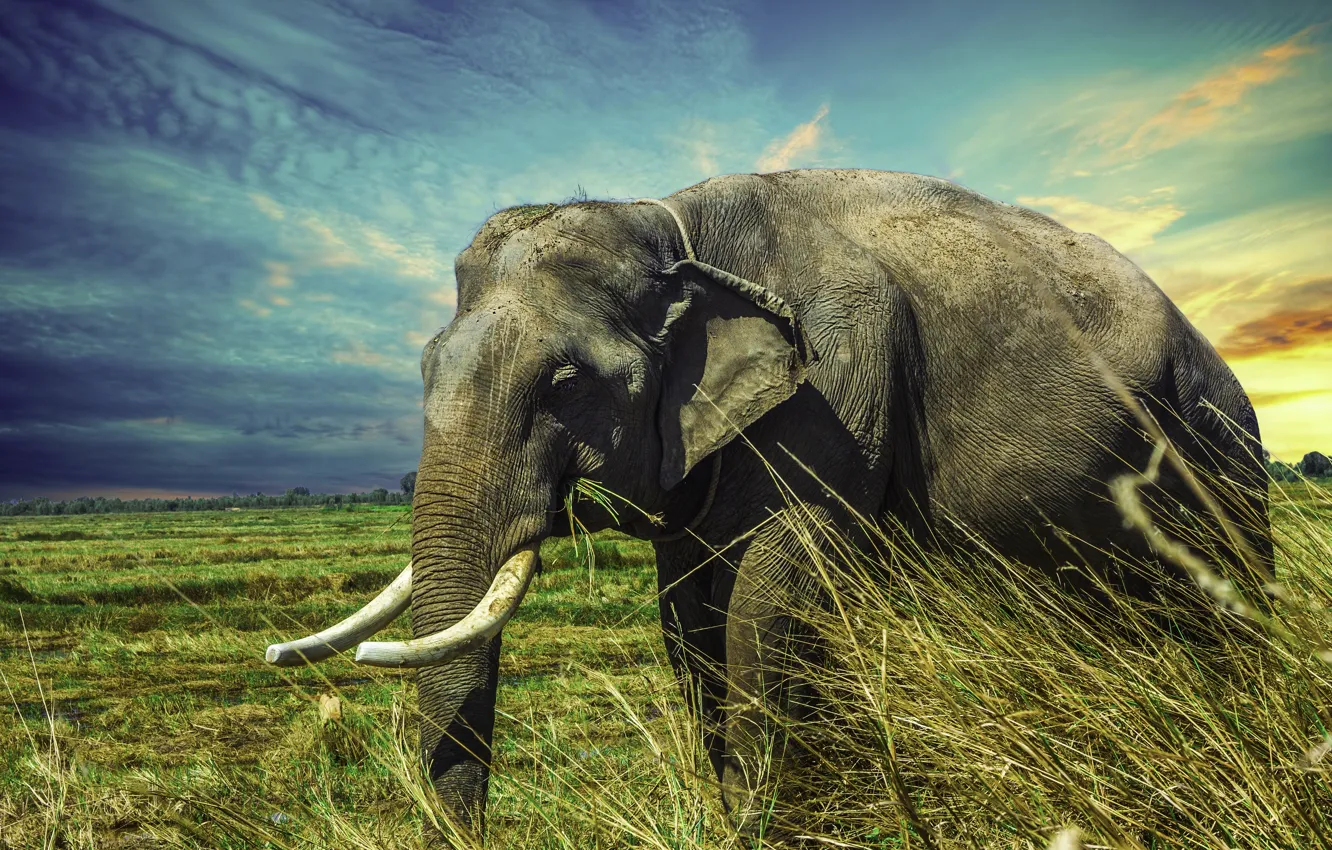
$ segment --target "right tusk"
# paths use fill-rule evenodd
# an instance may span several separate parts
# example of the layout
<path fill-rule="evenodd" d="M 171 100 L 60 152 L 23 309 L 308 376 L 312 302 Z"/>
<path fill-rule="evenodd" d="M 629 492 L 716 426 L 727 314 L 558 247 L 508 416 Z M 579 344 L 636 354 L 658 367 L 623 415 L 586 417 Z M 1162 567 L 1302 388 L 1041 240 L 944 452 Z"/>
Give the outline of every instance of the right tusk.
<path fill-rule="evenodd" d="M 303 663 L 321 661 L 370 637 L 384 628 L 406 610 L 411 600 L 412 565 L 409 561 L 408 566 L 376 597 L 357 612 L 339 623 L 314 635 L 291 642 L 271 645 L 266 649 L 266 662 L 279 666 L 297 666 Z"/>
<path fill-rule="evenodd" d="M 534 573 L 538 557 L 538 550 L 534 547 L 520 551 L 506 561 L 497 572 L 487 593 L 472 611 L 456 624 L 438 633 L 406 642 L 367 642 L 357 648 L 355 663 L 386 667 L 421 667 L 444 664 L 483 645 L 501 631 L 518 607 Z"/>

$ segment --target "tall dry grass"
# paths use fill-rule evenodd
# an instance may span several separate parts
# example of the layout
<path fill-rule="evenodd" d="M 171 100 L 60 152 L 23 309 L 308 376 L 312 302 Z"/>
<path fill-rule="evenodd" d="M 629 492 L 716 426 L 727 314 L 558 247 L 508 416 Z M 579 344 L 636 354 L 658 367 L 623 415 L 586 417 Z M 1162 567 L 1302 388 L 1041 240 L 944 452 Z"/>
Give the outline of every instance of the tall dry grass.
<path fill-rule="evenodd" d="M 865 528 L 892 557 L 890 565 L 830 528 L 809 524 L 795 530 L 804 542 L 803 565 L 817 580 L 799 600 L 817 655 L 794 655 L 800 678 L 811 684 L 800 721 L 775 704 L 768 717 L 787 754 L 774 755 L 764 838 L 740 838 L 729 830 L 691 719 L 673 692 L 647 689 L 631 695 L 603 676 L 604 691 L 640 738 L 637 758 L 596 751 L 590 730 L 570 729 L 538 711 L 510 719 L 524 733 L 515 742 L 522 771 L 499 772 L 493 782 L 489 846 L 513 847 L 739 848 L 767 844 L 868 848 L 921 847 L 1312 848 L 1332 845 L 1332 791 L 1327 780 L 1332 673 L 1319 654 L 1328 639 L 1324 610 L 1332 562 L 1328 517 L 1317 509 L 1278 505 L 1279 568 L 1283 586 L 1279 631 L 1239 619 L 1218 607 L 1208 615 L 1225 624 L 1212 644 L 1187 643 L 1169 635 L 1160 611 L 1106 588 L 1108 607 L 1061 591 L 1045 576 L 994 558 L 967 560 L 903 547 L 901 536 Z M 394 815 L 340 812 L 311 795 L 308 810 L 290 812 L 299 829 L 243 816 L 203 791 L 154 787 L 148 777 L 135 794 L 151 794 L 204 814 L 208 831 L 170 829 L 159 836 L 173 847 L 209 846 L 225 833 L 234 846 L 343 847 L 415 846 L 420 839 Z M 454 830 L 420 775 L 404 701 L 389 729 L 364 725 L 350 734 L 367 738 L 357 751 L 388 766 L 420 820 L 438 826 L 459 846 L 480 846 L 469 833 Z"/>
<path fill-rule="evenodd" d="M 814 685 L 817 722 L 793 725 L 775 708 L 772 722 L 789 730 L 797 756 L 775 782 L 774 830 L 787 834 L 816 833 L 848 846 L 1043 847 L 1062 828 L 1077 827 L 1091 846 L 1138 848 L 1320 847 L 1332 845 L 1332 796 L 1324 757 L 1331 747 L 1332 673 L 1324 657 L 1329 631 L 1321 612 L 1326 603 L 1332 542 L 1326 523 L 1296 513 L 1281 524 L 1281 573 L 1286 601 L 1266 627 L 1215 607 L 1202 614 L 1150 606 L 1102 585 L 1108 605 L 1060 592 L 1047 578 L 1016 564 L 903 551 L 890 571 L 829 529 L 802 529 L 823 605 L 805 608 L 810 629 L 801 676 Z M 1214 641 L 1189 643 L 1168 635 L 1169 620 L 1214 620 Z M 900 547 L 898 535 L 878 538 L 884 548 Z"/>
<path fill-rule="evenodd" d="M 719 806 L 716 782 L 679 692 L 658 682 L 618 680 L 586 666 L 570 673 L 596 685 L 605 723 L 628 729 L 629 741 L 610 747 L 600 729 L 566 722 L 567 702 L 536 703 L 502 718 L 509 729 L 492 781 L 487 847 L 689 849 L 792 845 L 863 848 L 922 847 L 1310 848 L 1332 845 L 1332 792 L 1327 781 L 1332 680 L 1327 661 L 1327 600 L 1332 581 L 1332 498 L 1313 484 L 1303 484 L 1273 504 L 1281 596 L 1270 617 L 1248 620 L 1204 603 L 1201 616 L 1221 624 L 1212 643 L 1190 643 L 1168 635 L 1170 617 L 1198 619 L 1197 611 L 1170 611 L 1105 590 L 1106 605 L 1061 591 L 1049 577 L 984 554 L 969 558 L 924 551 L 893 530 L 865 525 L 850 536 L 798 515 L 790 531 L 801 541 L 799 568 L 812 579 L 800 596 L 777 600 L 802 616 L 813 651 L 790 659 L 805 687 L 794 706 L 770 705 L 769 722 L 784 750 L 771 752 L 762 837 L 737 837 Z M 404 690 L 387 718 L 362 714 L 350 703 L 339 717 L 321 720 L 313 708 L 259 767 L 265 784 L 287 788 L 279 803 L 254 798 L 255 773 L 205 761 L 180 774 L 143 770 L 113 789 L 89 775 L 76 758 L 77 737 L 52 710 L 42 725 L 19 718 L 29 736 L 31 805 L 10 821 L 0 811 L 0 845 L 12 847 L 102 847 L 106 837 L 85 827 L 89 811 L 122 811 L 142 824 L 131 847 L 419 848 L 423 823 L 445 833 L 457 847 L 481 847 L 475 836 L 451 825 L 422 775 L 414 743 L 413 698 Z M 338 792 L 351 775 L 379 777 L 373 806 L 349 806 Z"/>

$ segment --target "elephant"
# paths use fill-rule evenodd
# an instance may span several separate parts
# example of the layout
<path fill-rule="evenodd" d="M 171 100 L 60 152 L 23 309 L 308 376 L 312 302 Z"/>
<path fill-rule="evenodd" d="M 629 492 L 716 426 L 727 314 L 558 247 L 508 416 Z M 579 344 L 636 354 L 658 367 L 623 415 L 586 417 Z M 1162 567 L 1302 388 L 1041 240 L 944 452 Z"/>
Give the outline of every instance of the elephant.
<path fill-rule="evenodd" d="M 1249 398 L 1217 352 L 1143 271 L 1101 239 L 939 178 L 847 168 L 718 176 L 661 199 L 516 206 L 493 214 L 456 259 L 457 314 L 423 349 L 424 440 L 414 497 L 411 562 L 394 583 L 355 616 L 317 635 L 268 648 L 273 664 L 310 663 L 362 642 L 410 606 L 414 640 L 360 643 L 360 663 L 418 668 L 421 758 L 448 810 L 479 829 L 485 812 L 502 628 L 518 606 L 538 562 L 541 540 L 561 533 L 564 499 L 575 479 L 592 479 L 642 510 L 614 516 L 599 505 L 578 503 L 577 518 L 590 531 L 613 527 L 655 544 L 662 626 L 670 660 L 691 702 L 728 811 L 739 829 L 753 829 L 765 725 L 747 694 L 772 694 L 786 685 L 779 658 L 794 619 L 768 591 L 802 581 L 793 529 L 812 520 L 850 531 L 862 517 L 889 521 L 923 546 L 978 546 L 1051 572 L 1072 561 L 1108 571 L 1111 557 L 1154 558 L 1140 531 L 1126 527 L 1107 489 L 1115 475 L 1146 468 L 1156 444 L 1104 377 L 1107 369 L 1139 400 L 1188 463 L 1228 486 L 1216 498 L 1242 522 L 1243 546 L 1257 557 L 1225 565 L 1260 582 L 1270 574 L 1272 551 L 1258 425 Z M 1156 491 L 1209 517 L 1177 470 L 1163 466 Z"/>

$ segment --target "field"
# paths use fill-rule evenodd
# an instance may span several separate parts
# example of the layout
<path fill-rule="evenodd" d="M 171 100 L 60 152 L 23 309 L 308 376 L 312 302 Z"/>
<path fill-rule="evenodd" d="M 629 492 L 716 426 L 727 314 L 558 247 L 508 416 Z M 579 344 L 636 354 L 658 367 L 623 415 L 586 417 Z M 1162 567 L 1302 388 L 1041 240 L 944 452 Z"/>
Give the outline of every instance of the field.
<path fill-rule="evenodd" d="M 0 523 L 0 847 L 411 847 L 420 844 L 420 821 L 431 816 L 412 760 L 412 675 L 355 666 L 343 656 L 313 668 L 278 670 L 261 662 L 266 644 L 314 631 L 352 612 L 406 565 L 410 519 L 404 509 L 352 511 L 291 510 L 15 518 Z M 1024 577 L 941 565 L 880 592 L 842 588 L 855 613 L 822 625 L 842 661 L 824 683 L 850 718 L 825 730 L 821 752 L 842 757 L 805 795 L 805 818 L 819 820 L 843 847 L 1043 847 L 1061 826 L 1080 826 L 1092 847 L 1332 847 L 1332 798 L 1323 757 L 1331 747 L 1332 689 L 1324 612 L 1332 582 L 1332 501 L 1316 487 L 1283 484 L 1274 511 L 1283 550 L 1279 576 L 1298 605 L 1281 634 L 1226 648 L 1227 663 L 1214 665 L 1176 641 L 1141 638 L 1151 627 L 1129 609 L 1115 635 L 1088 631 L 1073 602 L 1024 584 Z M 543 571 L 505 635 L 488 842 L 497 847 L 746 847 L 730 834 L 660 644 L 651 547 L 623 537 L 600 535 L 591 566 L 566 540 L 546 543 Z M 319 719 L 323 694 L 341 697 L 341 721 Z M 405 616 L 386 635 L 407 635 Z"/>

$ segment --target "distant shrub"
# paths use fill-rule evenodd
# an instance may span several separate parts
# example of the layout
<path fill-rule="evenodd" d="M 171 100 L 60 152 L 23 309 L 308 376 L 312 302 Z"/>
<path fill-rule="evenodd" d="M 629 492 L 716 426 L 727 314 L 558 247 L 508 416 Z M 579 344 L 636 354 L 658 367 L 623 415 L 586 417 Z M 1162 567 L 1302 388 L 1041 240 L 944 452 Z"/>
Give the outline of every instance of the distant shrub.
<path fill-rule="evenodd" d="M 15 539 L 22 541 L 68 541 L 89 539 L 89 535 L 81 531 L 69 529 L 56 532 L 20 532 Z"/>
<path fill-rule="evenodd" d="M 1268 476 L 1272 481 L 1281 482 L 1294 482 L 1300 480 L 1300 473 L 1296 466 L 1286 463 L 1278 461 L 1267 461 L 1265 464 Z"/>
<path fill-rule="evenodd" d="M 1306 454 L 1298 466 L 1300 471 L 1305 477 L 1316 478 L 1332 476 L 1332 460 L 1320 452 L 1314 451 Z"/>
<path fill-rule="evenodd" d="M 1316 451 L 1307 453 L 1299 462 L 1293 464 L 1265 457 L 1264 463 L 1269 477 L 1272 481 L 1284 482 L 1296 482 L 1303 478 L 1320 479 L 1332 477 L 1332 460 L 1322 453 Z"/>

